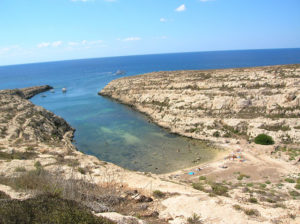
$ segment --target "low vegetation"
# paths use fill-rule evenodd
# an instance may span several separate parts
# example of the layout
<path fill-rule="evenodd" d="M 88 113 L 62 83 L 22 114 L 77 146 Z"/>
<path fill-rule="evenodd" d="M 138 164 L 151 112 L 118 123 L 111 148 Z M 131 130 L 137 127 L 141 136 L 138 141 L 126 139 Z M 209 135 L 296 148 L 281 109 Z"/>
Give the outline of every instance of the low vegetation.
<path fill-rule="evenodd" d="M 20 160 L 24 160 L 31 159 L 35 158 L 37 154 L 34 152 L 29 151 L 23 152 L 17 152 L 13 151 L 10 153 L 5 152 L 1 151 L 0 152 L 0 161 L 1 159 L 4 160 L 13 160 L 15 159 Z"/>
<path fill-rule="evenodd" d="M 228 192 L 229 188 L 224 184 L 222 183 L 218 183 L 209 181 L 205 181 L 205 183 L 201 182 L 194 183 L 192 184 L 193 188 L 204 192 L 209 193 L 209 196 L 214 196 L 216 195 L 229 197 Z M 204 184 L 209 185 L 211 189 L 211 190 L 206 189 Z"/>
<path fill-rule="evenodd" d="M 154 190 L 156 191 L 153 191 L 153 196 L 157 198 L 164 198 L 165 197 L 165 193 L 162 192 L 158 190 Z"/>
<path fill-rule="evenodd" d="M 190 224 L 202 224 L 203 223 L 200 218 L 200 216 L 198 216 L 198 215 L 194 213 L 192 216 L 187 219 L 187 223 Z"/>
<path fill-rule="evenodd" d="M 283 153 L 284 153 L 290 158 L 288 159 L 292 161 L 294 160 L 300 156 L 300 148 L 295 146 L 286 146 L 282 147 L 278 147 L 276 148 L 274 153 L 278 154 Z"/>
<path fill-rule="evenodd" d="M 0 202 L 2 198 L 3 199 L 10 199 L 10 196 L 8 195 L 4 192 L 0 191 Z"/>
<path fill-rule="evenodd" d="M 31 199 L 23 200 L 4 200 L 0 201 L 0 223 L 50 223 L 54 224 L 65 223 L 76 223 L 105 224 L 113 224 L 114 222 L 104 218 L 94 216 L 88 209 L 88 208 L 81 205 L 75 201 L 63 199 L 58 196 L 49 195 L 45 194 Z"/>
<path fill-rule="evenodd" d="M 255 136 L 254 142 L 257 144 L 266 145 L 270 145 L 274 144 L 274 141 L 271 136 L 269 136 L 265 134 L 259 134 L 256 138 Z"/>

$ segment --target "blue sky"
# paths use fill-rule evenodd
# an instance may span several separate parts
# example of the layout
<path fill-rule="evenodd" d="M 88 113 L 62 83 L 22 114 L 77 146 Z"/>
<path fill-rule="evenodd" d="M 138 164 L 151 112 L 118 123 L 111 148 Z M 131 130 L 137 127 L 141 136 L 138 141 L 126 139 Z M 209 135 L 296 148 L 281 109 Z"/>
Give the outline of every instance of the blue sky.
<path fill-rule="evenodd" d="M 279 48 L 300 48 L 300 0 L 0 0 L 0 65 L 85 58 L 161 53 L 223 50 Z"/>

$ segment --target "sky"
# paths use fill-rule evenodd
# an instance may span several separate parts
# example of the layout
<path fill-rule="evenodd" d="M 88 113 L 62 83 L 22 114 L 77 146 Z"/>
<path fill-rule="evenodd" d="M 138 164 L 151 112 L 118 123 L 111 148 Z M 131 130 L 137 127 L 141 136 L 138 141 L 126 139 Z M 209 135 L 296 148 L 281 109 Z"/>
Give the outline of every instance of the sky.
<path fill-rule="evenodd" d="M 17 64 L 74 59 L 146 54 L 184 52 L 227 50 L 284 48 L 300 48 L 300 0 L 0 0 L 0 65 Z"/>

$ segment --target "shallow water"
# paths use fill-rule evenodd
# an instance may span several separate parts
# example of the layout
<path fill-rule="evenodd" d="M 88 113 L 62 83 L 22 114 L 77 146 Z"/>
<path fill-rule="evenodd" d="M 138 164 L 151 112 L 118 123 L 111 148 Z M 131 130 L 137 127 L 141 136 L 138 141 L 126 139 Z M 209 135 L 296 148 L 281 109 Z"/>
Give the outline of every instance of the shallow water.
<path fill-rule="evenodd" d="M 146 117 L 128 107 L 97 95 L 97 92 L 112 80 L 121 77 L 113 74 L 119 69 L 127 71 L 127 76 L 162 70 L 199 69 L 205 69 L 239 67 L 295 63 L 300 63 L 300 49 L 283 49 L 281 50 L 237 51 L 172 54 L 107 58 L 68 61 L 0 67 L 0 89 L 13 88 L 48 84 L 56 88 L 54 93 L 48 92 L 40 94 L 31 99 L 33 103 L 40 105 L 64 118 L 76 129 L 75 136 L 75 143 L 78 149 L 88 154 L 94 155 L 103 160 L 108 161 L 129 169 L 159 173 L 169 172 L 182 168 L 195 165 L 194 161 L 200 158 L 200 162 L 211 160 L 216 154 L 218 150 L 208 149 L 205 144 L 199 141 L 171 134 L 154 124 L 148 122 Z M 65 95 L 60 91 L 63 86 L 69 89 Z"/>

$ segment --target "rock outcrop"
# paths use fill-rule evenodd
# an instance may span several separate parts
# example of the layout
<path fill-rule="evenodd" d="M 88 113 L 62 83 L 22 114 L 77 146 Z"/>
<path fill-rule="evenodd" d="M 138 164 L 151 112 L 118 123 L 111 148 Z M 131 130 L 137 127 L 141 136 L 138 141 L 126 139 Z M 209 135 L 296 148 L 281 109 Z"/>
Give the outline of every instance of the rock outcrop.
<path fill-rule="evenodd" d="M 264 133 L 272 136 L 277 143 L 300 143 L 300 64 L 296 65 L 289 65 L 217 70 L 157 72 L 114 80 L 98 93 L 101 95 L 110 97 L 123 103 L 129 105 L 146 114 L 157 124 L 168 129 L 172 132 L 195 138 L 222 142 L 229 141 L 234 141 L 241 136 L 252 139 L 259 134 Z"/>
<path fill-rule="evenodd" d="M 68 142 L 71 142 L 74 130 L 64 119 L 41 107 L 35 105 L 26 99 L 30 98 L 36 94 L 46 91 L 53 87 L 47 86 L 32 87 L 23 89 L 5 90 L 0 91 L 0 142 L 9 141 L 11 145 L 27 144 L 46 143 L 58 145 L 61 145 L 64 139 Z"/>
<path fill-rule="evenodd" d="M 41 107 L 36 106 L 26 99 L 30 96 L 32 92 L 24 93 L 25 90 L 6 90 L 0 92 L 0 204 L 11 199 L 18 199 L 25 200 L 34 196 L 36 192 L 45 191 L 54 195 L 78 202 L 92 211 L 98 216 L 108 217 L 118 223 L 181 223 L 194 222 L 239 224 L 244 223 L 299 223 L 299 205 L 298 200 L 300 196 L 296 182 L 300 181 L 299 175 L 300 169 L 294 160 L 283 160 L 280 155 L 287 153 L 296 158 L 295 153 L 300 149 L 275 148 L 281 154 L 270 157 L 270 153 L 274 150 L 273 146 L 260 146 L 253 144 L 248 144 L 243 139 L 238 146 L 230 142 L 229 148 L 234 149 L 229 158 L 244 145 L 242 155 L 246 162 L 227 160 L 225 170 L 223 159 L 204 166 L 200 169 L 190 168 L 173 174 L 157 175 L 149 173 L 132 172 L 77 151 L 75 146 L 71 142 L 74 131 L 66 121 Z M 293 102 L 298 96 L 296 92 L 287 96 L 287 100 Z M 242 102 L 242 106 L 253 105 L 253 101 Z M 242 123 L 236 126 L 242 131 L 246 126 Z M 248 201 L 254 197 L 258 198 L 256 204 Z M 188 175 L 188 171 L 193 171 L 194 175 Z M 139 221 L 132 216 L 143 218 Z M 286 176 L 288 181 L 282 181 Z"/>

